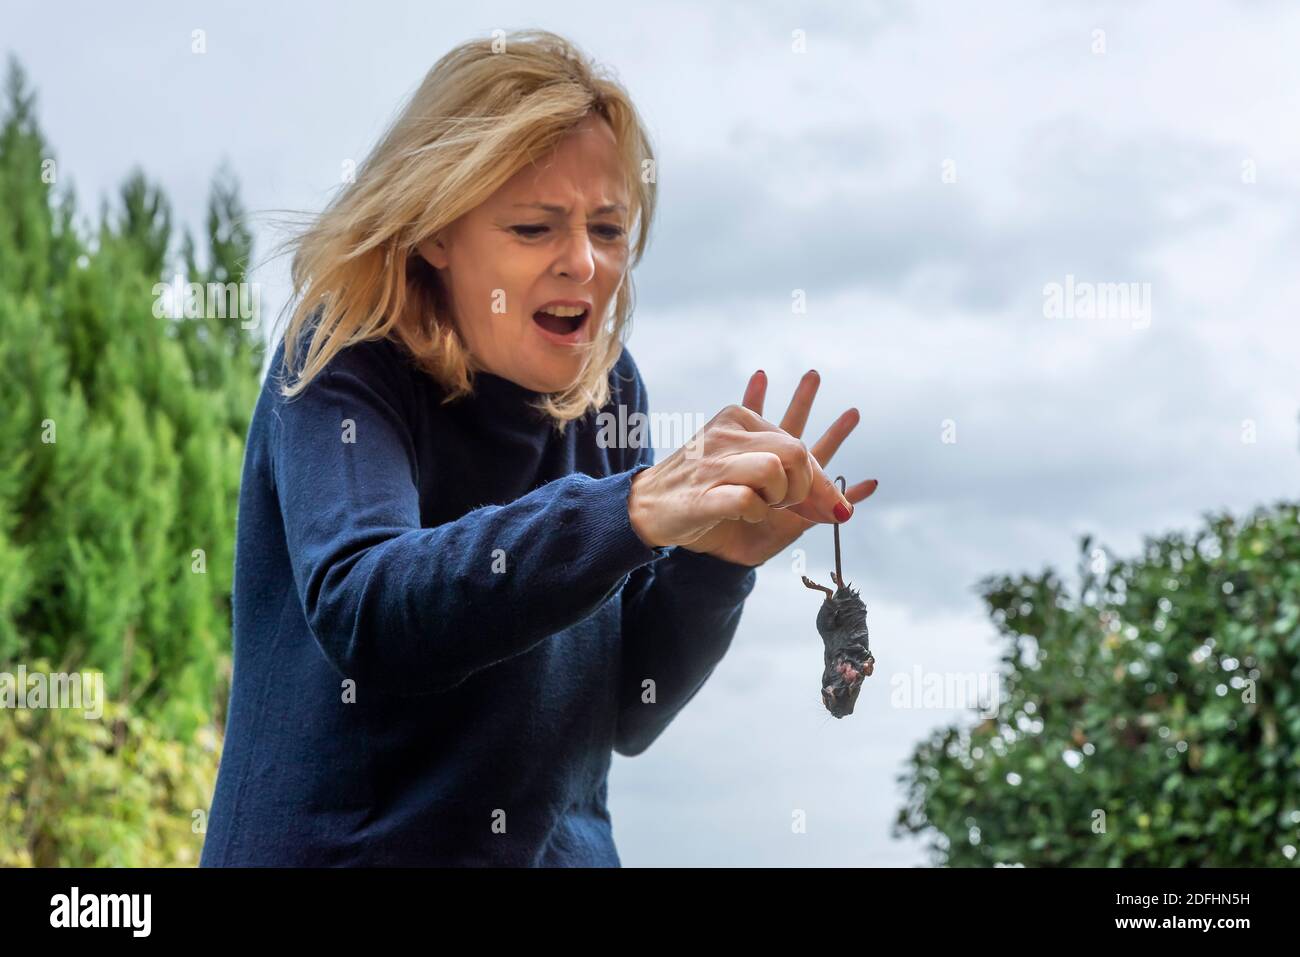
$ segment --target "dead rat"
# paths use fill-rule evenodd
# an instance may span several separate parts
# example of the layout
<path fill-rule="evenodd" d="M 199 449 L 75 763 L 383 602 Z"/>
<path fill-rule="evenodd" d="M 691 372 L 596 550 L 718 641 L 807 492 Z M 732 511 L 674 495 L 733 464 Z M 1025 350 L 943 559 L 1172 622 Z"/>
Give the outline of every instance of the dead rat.
<path fill-rule="evenodd" d="M 842 575 L 839 530 L 839 522 L 834 527 L 835 560 L 836 570 L 830 576 L 837 587 L 835 591 L 811 581 L 807 576 L 800 576 L 808 588 L 825 592 L 826 598 L 818 612 L 816 626 L 825 646 L 822 686 L 822 700 L 828 711 L 838 719 L 852 713 L 864 679 L 873 673 L 875 660 L 870 650 L 866 619 L 867 609 L 858 592 L 845 582 Z M 844 492 L 845 479 L 841 476 L 836 479 Z"/>

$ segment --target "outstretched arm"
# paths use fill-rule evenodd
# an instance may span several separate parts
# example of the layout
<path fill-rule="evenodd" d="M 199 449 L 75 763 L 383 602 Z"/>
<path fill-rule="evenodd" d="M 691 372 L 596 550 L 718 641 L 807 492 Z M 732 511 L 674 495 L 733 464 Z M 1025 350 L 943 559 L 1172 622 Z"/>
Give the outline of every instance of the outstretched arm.
<path fill-rule="evenodd" d="M 630 573 L 667 556 L 667 549 L 650 548 L 637 537 L 627 518 L 630 472 L 597 479 L 577 472 L 555 480 L 506 505 L 485 505 L 438 527 L 422 528 L 408 397 L 400 392 L 401 374 L 390 351 L 365 343 L 343 350 L 297 398 L 275 401 L 270 451 L 298 596 L 312 631 L 324 654 L 342 673 L 396 694 L 417 694 L 449 689 L 475 672 L 516 655 L 591 614 L 618 591 Z M 445 461 L 437 464 L 453 482 L 461 462 Z"/>

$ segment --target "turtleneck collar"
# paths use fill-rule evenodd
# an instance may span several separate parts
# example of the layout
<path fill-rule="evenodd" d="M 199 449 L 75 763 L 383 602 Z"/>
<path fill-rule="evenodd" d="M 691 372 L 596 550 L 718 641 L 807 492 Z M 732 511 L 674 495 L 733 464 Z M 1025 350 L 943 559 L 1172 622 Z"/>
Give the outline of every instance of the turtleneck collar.
<path fill-rule="evenodd" d="M 471 383 L 472 395 L 465 397 L 462 401 L 479 405 L 490 414 L 503 417 L 517 423 L 549 427 L 548 420 L 544 413 L 532 408 L 545 394 L 527 388 L 507 378 L 482 370 L 473 373 Z"/>

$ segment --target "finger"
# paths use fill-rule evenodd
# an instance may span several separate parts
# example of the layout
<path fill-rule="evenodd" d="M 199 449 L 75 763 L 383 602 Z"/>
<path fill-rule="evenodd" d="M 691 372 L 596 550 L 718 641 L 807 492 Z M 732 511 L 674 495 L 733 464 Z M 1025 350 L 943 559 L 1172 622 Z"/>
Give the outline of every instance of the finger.
<path fill-rule="evenodd" d="M 844 495 L 855 505 L 869 497 L 877 490 L 879 484 L 877 479 L 869 479 L 848 487 Z"/>
<path fill-rule="evenodd" d="M 759 494 L 749 487 L 741 485 L 719 485 L 708 490 L 699 500 L 707 518 L 721 520 L 743 520 L 752 524 L 760 523 L 766 519 L 769 507 Z"/>
<path fill-rule="evenodd" d="M 845 496 L 854 506 L 874 494 L 878 487 L 878 481 L 874 479 L 865 480 L 847 488 Z M 809 518 L 798 508 L 793 507 L 787 510 L 797 515 L 803 520 L 816 523 L 823 520 L 816 517 Z"/>
<path fill-rule="evenodd" d="M 826 522 L 848 521 L 852 514 L 852 505 L 825 474 L 821 465 L 808 449 L 803 455 L 811 471 L 809 488 L 804 498 L 790 500 L 799 504 L 790 506 L 798 514 L 813 521 Z M 739 445 L 775 451 L 784 457 L 798 454 L 795 449 L 803 446 L 801 440 L 789 435 L 748 408 L 731 409 L 731 422 L 738 424 L 748 433 L 731 433 L 731 440 Z M 798 485 L 802 486 L 803 474 L 802 467 L 786 458 L 788 469 L 793 482 L 797 476 Z M 844 506 L 842 512 L 836 516 L 836 504 Z"/>
<path fill-rule="evenodd" d="M 795 505 L 806 499 L 812 486 L 816 464 L 803 442 L 758 417 L 757 421 L 770 427 L 759 431 L 743 431 L 730 434 L 730 439 L 736 450 L 735 455 L 762 453 L 777 456 L 785 473 L 786 487 L 780 500 L 770 500 L 773 507 L 783 507 Z"/>
<path fill-rule="evenodd" d="M 849 521 L 854 507 L 810 454 L 808 458 L 814 469 L 812 485 L 808 497 L 795 506 L 790 510 L 812 521 L 832 523 Z"/>
<path fill-rule="evenodd" d="M 838 418 L 826 432 L 812 447 L 813 454 L 819 463 L 824 466 L 828 464 L 845 439 L 859 423 L 860 417 L 857 408 L 850 408 Z"/>
<path fill-rule="evenodd" d="M 793 436 L 801 437 L 809 416 L 812 405 L 820 384 L 820 377 L 816 370 L 809 370 L 802 378 L 779 426 Z"/>
<path fill-rule="evenodd" d="M 785 465 L 779 455 L 769 451 L 747 451 L 731 455 L 722 460 L 720 484 L 747 486 L 759 494 L 767 505 L 772 506 L 785 501 L 788 496 L 788 479 Z"/>
<path fill-rule="evenodd" d="M 747 404 L 737 407 L 727 407 L 718 416 L 730 415 L 729 421 L 747 432 L 768 432 L 779 431 L 779 427 L 765 418 Z M 761 406 L 766 389 L 766 381 L 757 379 L 762 374 L 760 369 L 750 381 L 750 386 L 746 391 L 746 402 L 753 400 Z M 757 382 L 758 388 L 754 390 Z"/>
<path fill-rule="evenodd" d="M 751 377 L 747 386 L 742 405 L 761 417 L 763 409 L 767 384 L 766 376 L 763 370 L 757 370 Z"/>

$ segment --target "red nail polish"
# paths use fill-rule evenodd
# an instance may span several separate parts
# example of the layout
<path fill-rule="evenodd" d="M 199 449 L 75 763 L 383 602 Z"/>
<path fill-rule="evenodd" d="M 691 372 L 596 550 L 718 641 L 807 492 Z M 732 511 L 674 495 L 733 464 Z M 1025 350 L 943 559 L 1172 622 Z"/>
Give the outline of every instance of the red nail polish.
<path fill-rule="evenodd" d="M 852 513 L 850 509 L 845 506 L 842 502 L 837 502 L 834 508 L 834 516 L 838 522 L 845 522 L 850 518 Z"/>

